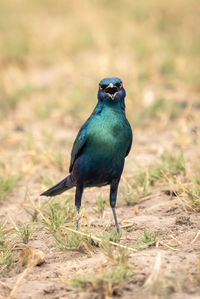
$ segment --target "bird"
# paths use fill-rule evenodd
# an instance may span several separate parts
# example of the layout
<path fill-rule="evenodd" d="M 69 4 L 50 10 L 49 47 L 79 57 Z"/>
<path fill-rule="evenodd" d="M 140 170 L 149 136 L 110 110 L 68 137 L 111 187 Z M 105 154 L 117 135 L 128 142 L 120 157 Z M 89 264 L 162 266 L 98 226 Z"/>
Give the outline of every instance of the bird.
<path fill-rule="evenodd" d="M 108 77 L 100 80 L 97 96 L 98 101 L 91 115 L 80 129 L 74 142 L 71 153 L 71 158 L 69 170 L 69 175 L 52 187 L 40 195 L 43 196 L 55 196 L 75 187 L 75 205 L 77 213 L 76 224 L 76 230 L 79 229 L 79 215 L 81 207 L 81 202 L 84 189 L 88 187 L 101 187 L 106 185 L 110 185 L 110 205 L 113 215 L 117 232 L 120 233 L 119 225 L 115 209 L 119 183 L 123 171 L 125 160 L 130 151 L 132 144 L 132 130 L 125 113 L 125 101 L 126 93 L 121 79 L 114 77 Z"/>

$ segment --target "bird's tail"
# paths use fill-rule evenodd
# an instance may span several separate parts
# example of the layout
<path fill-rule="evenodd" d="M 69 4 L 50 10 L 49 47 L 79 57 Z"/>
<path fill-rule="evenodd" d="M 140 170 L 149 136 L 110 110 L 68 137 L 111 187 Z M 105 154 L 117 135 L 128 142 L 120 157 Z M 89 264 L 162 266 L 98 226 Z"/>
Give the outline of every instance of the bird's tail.
<path fill-rule="evenodd" d="M 75 186 L 75 185 L 72 180 L 71 175 L 68 176 L 58 183 L 52 187 L 41 194 L 39 195 L 44 196 L 54 196 L 60 194 L 69 189 Z"/>

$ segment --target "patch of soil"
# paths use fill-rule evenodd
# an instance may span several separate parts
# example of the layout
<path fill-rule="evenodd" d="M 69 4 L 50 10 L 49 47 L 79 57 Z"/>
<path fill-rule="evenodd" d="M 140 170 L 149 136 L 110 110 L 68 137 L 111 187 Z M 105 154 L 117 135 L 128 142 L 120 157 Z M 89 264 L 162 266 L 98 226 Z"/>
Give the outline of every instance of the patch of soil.
<path fill-rule="evenodd" d="M 187 208 L 184 202 L 176 194 L 169 192 L 162 192 L 162 188 L 154 186 L 154 192 L 145 200 L 138 200 L 138 210 L 136 215 L 133 206 L 126 205 L 123 199 L 123 193 L 119 194 L 117 213 L 120 225 L 124 227 L 125 221 L 129 221 L 133 226 L 122 228 L 122 238 L 121 243 L 131 247 L 142 243 L 145 227 L 158 235 L 158 241 L 148 248 L 138 249 L 138 252 L 130 253 L 130 264 L 135 268 L 132 278 L 116 287 L 112 294 L 114 298 L 149 298 L 194 299 L 200 297 L 199 270 L 199 260 L 200 236 L 195 238 L 200 228 L 200 214 Z M 106 265 L 107 260 L 99 248 L 95 249 L 92 255 L 73 251 L 63 251 L 56 247 L 53 238 L 46 232 L 38 227 L 30 240 L 29 246 L 42 251 L 45 256 L 45 261 L 42 265 L 33 267 L 19 283 L 14 293 L 13 298 L 25 299 L 30 298 L 79 298 L 83 299 L 90 298 L 103 298 L 102 293 L 96 290 L 87 290 L 83 291 L 72 287 L 67 284 L 68 279 L 79 272 L 88 273 L 94 273 L 99 265 Z M 134 149 L 126 160 L 125 175 L 130 175 L 136 167 L 135 161 L 146 167 L 159 156 L 162 149 L 169 148 L 176 148 L 176 139 L 174 133 L 174 124 L 159 126 L 152 122 L 150 128 L 135 130 Z M 96 235 L 106 227 L 108 231 L 114 227 L 111 209 L 107 207 L 104 218 L 97 216 L 93 210 L 97 198 L 100 194 L 108 198 L 108 190 L 95 189 L 84 192 L 83 206 L 87 211 L 92 234 Z M 8 201 L 2 203 L 0 214 L 0 219 L 10 222 L 11 217 L 15 222 L 21 220 L 25 221 L 30 218 L 25 211 L 21 208 L 21 204 L 24 200 L 24 192 L 18 188 L 18 196 L 14 195 L 9 197 Z M 7 297 L 25 268 L 21 267 L 2 271 L 0 281 L 0 293 L 3 298 Z M 35 194 L 41 194 L 41 185 L 33 177 L 33 181 L 29 183 L 30 196 L 34 198 Z M 196 150 L 195 145 L 190 145 L 185 149 L 186 155 Z M 172 190 L 170 186 L 165 190 Z M 69 278 L 65 279 L 66 273 Z M 45 170 L 41 168 L 40 173 Z M 148 278 L 150 282 L 146 285 Z"/>

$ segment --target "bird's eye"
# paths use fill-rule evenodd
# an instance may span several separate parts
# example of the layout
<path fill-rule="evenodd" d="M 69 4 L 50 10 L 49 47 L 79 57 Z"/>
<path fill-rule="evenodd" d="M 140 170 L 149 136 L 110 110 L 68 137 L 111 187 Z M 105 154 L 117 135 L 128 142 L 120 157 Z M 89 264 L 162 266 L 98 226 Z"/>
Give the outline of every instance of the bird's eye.
<path fill-rule="evenodd" d="M 103 90 L 108 86 L 104 84 L 103 85 L 99 85 L 99 89 L 102 90 Z"/>
<path fill-rule="evenodd" d="M 116 87 L 121 88 L 123 86 L 122 81 L 121 83 L 116 83 L 116 85 L 115 83 Z"/>

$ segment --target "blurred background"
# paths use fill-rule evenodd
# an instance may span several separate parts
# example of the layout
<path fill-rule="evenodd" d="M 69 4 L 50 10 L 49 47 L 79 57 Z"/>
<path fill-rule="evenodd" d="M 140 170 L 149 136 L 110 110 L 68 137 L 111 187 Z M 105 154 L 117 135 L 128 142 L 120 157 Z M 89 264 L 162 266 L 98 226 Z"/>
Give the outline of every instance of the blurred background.
<path fill-rule="evenodd" d="M 126 298 L 122 292 L 127 292 L 129 298 L 146 298 L 150 279 L 155 287 L 155 293 L 152 298 L 171 298 L 170 293 L 177 292 L 172 298 L 200 298 L 199 216 L 200 204 L 200 1 L 196 0 L 73 0 L 0 0 L 0 215 L 0 271 L 2 277 L 0 285 L 1 298 L 43 298 L 64 298 L 69 289 L 67 285 L 71 272 L 77 274 L 82 268 L 84 276 L 88 271 L 95 278 L 100 270 L 100 284 L 95 282 L 95 287 L 105 289 L 106 298 L 111 298 L 112 287 L 107 277 L 103 283 L 102 277 L 113 269 L 111 283 L 128 279 L 125 288 L 117 287 L 114 296 Z M 122 251 L 114 258 L 112 246 L 97 246 L 96 241 L 74 238 L 75 234 L 68 234 L 63 228 L 70 226 L 74 227 L 74 189 L 52 200 L 39 197 L 40 193 L 65 177 L 68 172 L 72 145 L 80 127 L 90 115 L 97 101 L 98 82 L 107 76 L 116 76 L 122 79 L 126 92 L 126 112 L 134 133 L 134 140 L 131 152 L 127 158 L 118 193 L 117 213 L 123 233 L 122 244 L 145 250 L 145 254 L 129 254 L 132 259 L 129 265 L 128 252 Z M 107 240 L 113 240 L 112 233 L 113 215 L 108 207 L 108 186 L 97 190 L 85 189 L 83 204 L 83 231 L 88 225 L 88 231 Z M 47 265 L 19 274 L 21 262 L 16 259 L 19 250 L 29 246 L 43 250 L 46 256 Z M 131 281 L 127 269 L 135 271 Z M 48 220 L 38 215 L 39 208 Z M 82 293 L 81 298 L 92 298 Z M 101 262 L 104 255 L 107 260 Z M 165 272 L 163 277 L 160 269 Z M 19 292 L 14 293 L 17 287 Z"/>
<path fill-rule="evenodd" d="M 145 0 L 92 1 L 86 0 L 69 1 L 37 0 L 7 0 L 0 2 L 0 93 L 1 172 L 6 173 L 19 173 L 28 181 L 33 180 L 33 174 L 37 179 L 42 167 L 53 169 L 51 175 L 56 176 L 55 169 L 64 172 L 68 163 L 72 143 L 80 126 L 90 114 L 97 101 L 96 96 L 99 82 L 103 77 L 112 76 L 117 76 L 121 78 L 127 92 L 126 104 L 128 118 L 134 127 L 144 129 L 158 122 L 166 125 L 178 117 L 183 109 L 192 103 L 199 104 L 200 79 L 200 9 L 199 2 L 195 0 L 186 1 L 182 0 L 171 1 Z M 56 167 L 49 166 L 52 162 Z"/>

